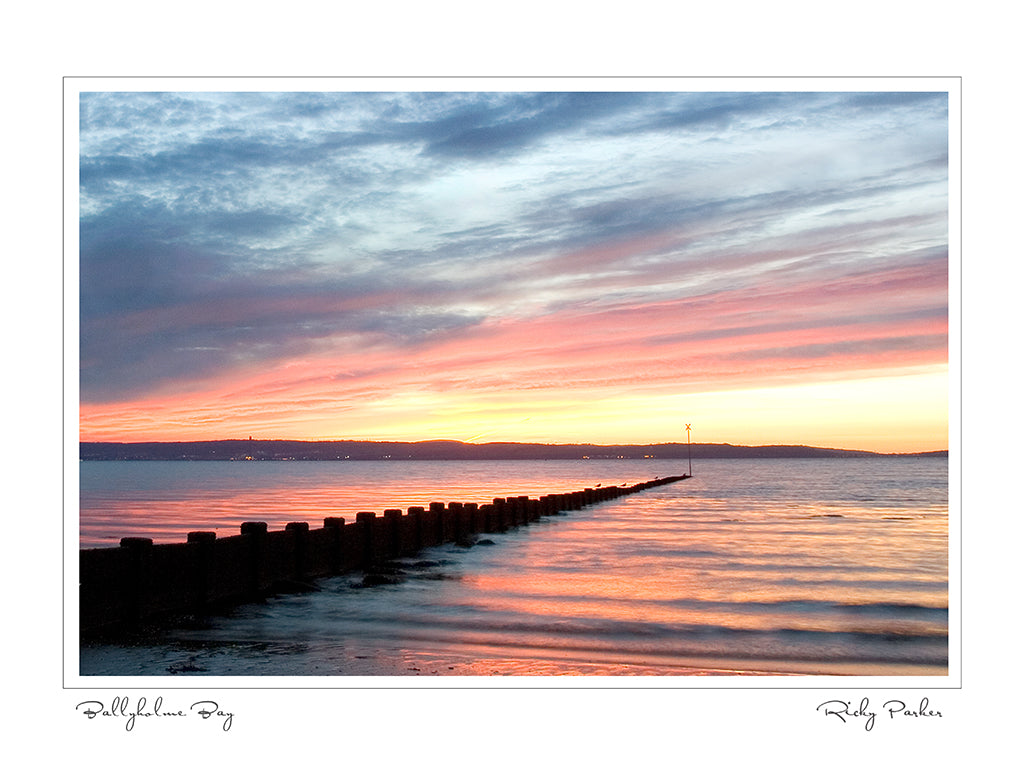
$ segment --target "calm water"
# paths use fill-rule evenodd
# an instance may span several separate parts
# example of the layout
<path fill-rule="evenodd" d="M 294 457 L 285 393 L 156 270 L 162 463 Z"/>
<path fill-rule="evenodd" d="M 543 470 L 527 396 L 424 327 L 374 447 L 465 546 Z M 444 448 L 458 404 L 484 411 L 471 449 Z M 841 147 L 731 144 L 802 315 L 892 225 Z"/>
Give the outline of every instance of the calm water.
<path fill-rule="evenodd" d="M 944 458 L 696 461 L 694 478 L 553 517 L 504 534 L 487 534 L 494 546 L 436 547 L 401 563 L 406 578 L 398 584 L 364 588 L 357 573 L 322 580 L 320 592 L 278 597 L 129 646 L 87 645 L 81 651 L 81 675 L 650 675 L 765 674 L 946 675 L 948 647 L 948 464 Z M 122 535 L 145 535 L 157 541 L 183 541 L 189 530 L 216 530 L 219 536 L 234 535 L 243 520 L 266 520 L 274 531 L 293 519 L 321 526 L 323 517 L 446 501 L 490 501 L 494 496 L 531 495 L 637 481 L 686 472 L 685 463 L 650 460 L 555 462 L 85 462 L 81 464 L 81 546 L 114 546 Z"/>

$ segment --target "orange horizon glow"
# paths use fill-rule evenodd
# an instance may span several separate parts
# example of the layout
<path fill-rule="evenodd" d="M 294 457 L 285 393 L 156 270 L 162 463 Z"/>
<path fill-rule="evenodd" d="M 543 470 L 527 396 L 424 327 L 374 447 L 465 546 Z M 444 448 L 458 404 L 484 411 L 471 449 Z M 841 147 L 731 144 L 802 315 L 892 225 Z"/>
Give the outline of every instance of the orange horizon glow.
<path fill-rule="evenodd" d="M 256 434 L 265 439 L 414 441 L 440 439 L 551 443 L 644 444 L 680 441 L 682 421 L 699 422 L 704 441 L 754 445 L 793 444 L 899 453 L 948 449 L 948 321 L 944 315 L 905 320 L 896 330 L 883 322 L 843 319 L 841 308 L 870 299 L 871 289 L 848 280 L 836 285 L 776 287 L 770 292 L 734 291 L 682 302 L 667 301 L 592 309 L 570 308 L 540 317 L 500 318 L 425 347 L 403 350 L 381 340 L 350 357 L 343 352 L 347 339 L 325 340 L 321 348 L 270 367 L 238 365 L 208 382 L 193 381 L 188 391 L 176 383 L 138 400 L 79 405 L 82 441 L 119 442 L 207 440 Z M 884 280 L 901 294 L 945 290 L 941 274 L 901 269 Z M 707 316 L 715 317 L 715 333 L 704 332 Z M 771 324 L 751 322 L 770 313 Z M 909 338 L 910 344 L 891 343 L 893 337 Z"/>
<path fill-rule="evenodd" d="M 222 394 L 109 406 L 82 407 L 80 439 L 84 442 L 168 442 L 247 438 L 295 440 L 355 440 L 415 442 L 442 438 L 467 442 L 522 442 L 556 444 L 649 444 L 686 442 L 684 420 L 694 421 L 693 442 L 744 445 L 801 445 L 892 453 L 949 450 L 948 423 L 944 409 L 947 373 L 940 365 L 934 370 L 850 381 L 836 381 L 753 390 L 732 390 L 684 395 L 668 394 L 601 393 L 594 401 L 577 401 L 557 395 L 520 402 L 496 395 L 452 401 L 419 393 L 366 406 L 347 418 L 339 419 L 335 405 L 312 399 L 289 411 L 280 423 L 275 418 L 281 404 L 248 401 L 240 408 L 249 414 L 244 418 L 228 416 Z M 296 431 L 296 422 L 307 426 L 305 431 Z"/>
<path fill-rule="evenodd" d="M 895 453 L 948 449 L 947 319 L 943 316 L 906 320 L 895 330 L 883 323 L 844 321 L 836 308 L 840 289 L 850 304 L 866 299 L 849 280 L 834 290 L 819 285 L 760 292 L 724 292 L 708 299 L 595 309 L 569 309 L 540 317 L 497 319 L 432 345 L 406 351 L 381 342 L 350 358 L 338 353 L 348 342 L 343 338 L 271 367 L 239 365 L 208 382 L 193 382 L 189 392 L 176 383 L 146 398 L 108 404 L 83 402 L 80 407 L 81 440 L 103 442 L 207 440 L 254 434 L 266 439 L 445 440 L 555 443 L 642 444 L 679 441 L 682 420 L 701 423 L 704 441 L 743 444 L 797 444 Z M 887 278 L 896 290 L 943 290 L 927 272 L 901 273 Z M 714 315 L 717 331 L 702 340 L 704 317 Z M 805 317 L 828 317 L 823 326 L 798 327 Z M 773 308 L 770 328 L 750 322 Z M 916 341 L 908 347 L 888 342 L 896 334 Z"/>

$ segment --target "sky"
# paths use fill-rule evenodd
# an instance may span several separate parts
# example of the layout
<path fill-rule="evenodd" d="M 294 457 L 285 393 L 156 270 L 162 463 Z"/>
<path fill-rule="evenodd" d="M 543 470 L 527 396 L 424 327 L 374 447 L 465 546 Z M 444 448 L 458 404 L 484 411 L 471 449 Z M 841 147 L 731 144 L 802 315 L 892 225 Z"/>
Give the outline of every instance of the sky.
<path fill-rule="evenodd" d="M 331 439 L 648 443 L 686 441 L 690 423 L 693 442 L 814 445 L 896 452 L 949 448 L 949 118 L 946 92 L 88 92 L 80 96 L 79 262 L 80 428 L 81 440 Z"/>

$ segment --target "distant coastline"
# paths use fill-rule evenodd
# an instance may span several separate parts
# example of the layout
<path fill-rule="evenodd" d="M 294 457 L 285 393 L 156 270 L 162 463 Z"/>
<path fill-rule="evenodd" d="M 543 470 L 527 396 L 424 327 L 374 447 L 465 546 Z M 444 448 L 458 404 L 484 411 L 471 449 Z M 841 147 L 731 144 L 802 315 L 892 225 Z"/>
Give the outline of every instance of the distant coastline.
<path fill-rule="evenodd" d="M 849 458 L 891 456 L 924 457 L 946 457 L 948 450 L 895 454 L 795 445 L 742 446 L 725 443 L 667 443 L 642 445 L 553 444 L 499 442 L 478 444 L 447 440 L 411 442 L 271 440 L 236 439 L 186 442 L 80 442 L 80 459 L 92 461 L 172 460 L 181 461 L 298 460 L 302 461 L 417 460 L 546 460 L 685 459 L 692 455 L 693 459 L 764 458 Z"/>

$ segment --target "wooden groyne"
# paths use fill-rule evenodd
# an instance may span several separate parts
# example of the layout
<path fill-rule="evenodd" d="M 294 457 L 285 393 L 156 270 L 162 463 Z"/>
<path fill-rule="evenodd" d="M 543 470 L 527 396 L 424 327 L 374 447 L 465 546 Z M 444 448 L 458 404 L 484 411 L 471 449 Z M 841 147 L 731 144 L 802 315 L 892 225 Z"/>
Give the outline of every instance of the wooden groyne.
<path fill-rule="evenodd" d="M 214 532 L 198 531 L 189 533 L 186 542 L 154 545 L 151 538 L 124 537 L 117 548 L 80 550 L 80 631 L 84 635 L 123 630 L 150 621 L 177 615 L 200 615 L 229 605 L 256 600 L 274 593 L 312 588 L 313 580 L 349 571 L 368 570 L 394 559 L 412 555 L 425 548 L 448 543 L 470 543 L 477 534 L 504 531 L 539 519 L 685 479 L 685 474 L 624 486 L 588 488 L 573 492 L 553 494 L 534 499 L 524 496 L 494 498 L 491 504 L 433 502 L 427 506 L 385 510 L 382 516 L 362 511 L 350 523 L 343 517 L 326 517 L 322 528 L 310 529 L 308 522 L 291 522 L 282 531 L 269 531 L 266 522 L 242 522 L 239 534 L 218 539 Z"/>

